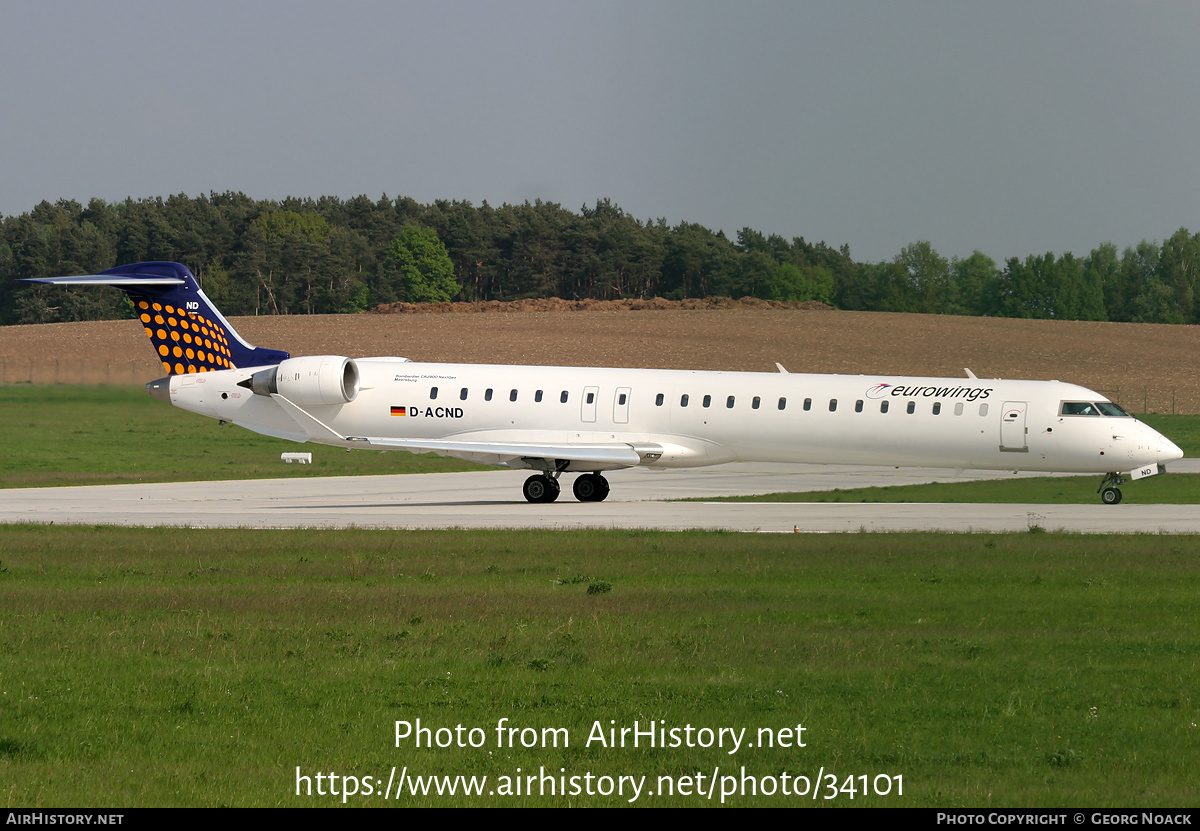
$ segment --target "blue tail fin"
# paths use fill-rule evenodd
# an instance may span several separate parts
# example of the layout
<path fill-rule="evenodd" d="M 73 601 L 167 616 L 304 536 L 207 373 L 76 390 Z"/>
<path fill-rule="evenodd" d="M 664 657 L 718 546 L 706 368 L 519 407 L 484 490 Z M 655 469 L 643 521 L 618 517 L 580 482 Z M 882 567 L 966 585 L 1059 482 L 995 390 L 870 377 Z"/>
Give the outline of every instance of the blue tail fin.
<path fill-rule="evenodd" d="M 244 341 L 204 294 L 190 270 L 181 264 L 170 262 L 144 262 L 116 267 L 95 275 L 30 279 L 26 281 L 56 285 L 93 285 L 112 286 L 127 292 L 166 372 L 177 375 L 234 368 L 275 365 L 288 358 L 289 352 L 255 347 Z"/>

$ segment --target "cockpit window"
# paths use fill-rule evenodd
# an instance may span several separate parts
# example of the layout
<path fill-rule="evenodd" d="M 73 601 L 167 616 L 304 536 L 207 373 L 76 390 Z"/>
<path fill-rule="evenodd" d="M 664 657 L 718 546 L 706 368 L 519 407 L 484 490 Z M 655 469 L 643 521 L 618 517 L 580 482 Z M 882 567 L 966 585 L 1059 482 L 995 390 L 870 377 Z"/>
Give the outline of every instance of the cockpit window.
<path fill-rule="evenodd" d="M 1110 402 L 1062 402 L 1060 415 L 1083 416 L 1132 417 L 1117 405 Z"/>

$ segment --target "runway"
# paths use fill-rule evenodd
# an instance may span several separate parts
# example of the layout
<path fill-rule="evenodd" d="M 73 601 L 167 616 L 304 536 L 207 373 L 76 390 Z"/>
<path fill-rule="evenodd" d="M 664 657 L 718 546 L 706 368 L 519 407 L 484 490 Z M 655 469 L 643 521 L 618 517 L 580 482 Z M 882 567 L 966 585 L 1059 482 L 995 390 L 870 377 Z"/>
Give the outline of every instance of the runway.
<path fill-rule="evenodd" d="M 1200 533 L 1200 505 L 1077 504 L 1073 505 L 875 503 L 871 504 L 680 502 L 666 500 L 955 480 L 954 471 L 938 470 L 759 464 L 733 464 L 687 471 L 626 470 L 608 474 L 613 492 L 605 503 L 579 503 L 569 495 L 569 484 L 557 503 L 529 505 L 519 494 L 526 473 L 509 471 L 24 489 L 5 490 L 0 497 L 0 522 L 95 524 L 221 528 L 367 528 L 404 529 L 486 528 L 720 530 L 775 533 L 937 530 L 968 532 L 1024 531 L 1035 525 L 1045 529 L 1101 533 Z M 1174 472 L 1200 472 L 1200 462 L 1187 460 L 1171 465 Z M 988 472 L 963 475 L 960 479 L 1010 477 L 1015 474 Z"/>

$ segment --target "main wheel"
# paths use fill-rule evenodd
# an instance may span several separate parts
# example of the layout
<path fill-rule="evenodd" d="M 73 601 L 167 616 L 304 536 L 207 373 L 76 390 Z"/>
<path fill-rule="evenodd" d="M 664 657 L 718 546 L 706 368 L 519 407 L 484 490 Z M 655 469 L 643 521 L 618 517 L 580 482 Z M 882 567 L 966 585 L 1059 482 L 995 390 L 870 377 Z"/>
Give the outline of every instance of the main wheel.
<path fill-rule="evenodd" d="M 558 497 L 560 492 L 560 487 L 557 481 L 543 474 L 528 477 L 523 486 L 523 494 L 528 501 L 534 503 L 547 503 L 555 501 Z"/>
<path fill-rule="evenodd" d="M 1122 493 L 1117 487 L 1108 487 L 1103 489 L 1101 494 L 1103 503 L 1109 505 L 1114 505 L 1119 503 L 1122 498 Z"/>
<path fill-rule="evenodd" d="M 610 494 L 610 486 L 606 478 L 601 475 L 597 474 L 596 478 L 599 488 L 595 497 L 595 501 L 602 501 Z"/>
<path fill-rule="evenodd" d="M 577 477 L 573 485 L 573 493 L 580 502 L 603 501 L 609 493 L 610 489 L 608 482 L 604 477 L 598 474 L 583 474 Z"/>

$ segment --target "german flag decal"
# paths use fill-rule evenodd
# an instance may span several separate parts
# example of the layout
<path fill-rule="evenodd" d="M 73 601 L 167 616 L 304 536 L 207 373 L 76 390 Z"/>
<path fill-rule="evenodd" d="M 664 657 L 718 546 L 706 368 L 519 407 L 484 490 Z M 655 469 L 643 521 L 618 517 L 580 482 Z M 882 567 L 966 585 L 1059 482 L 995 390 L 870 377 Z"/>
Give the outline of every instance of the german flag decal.
<path fill-rule="evenodd" d="M 406 416 L 406 406 L 391 406 L 390 411 L 392 416 Z"/>

